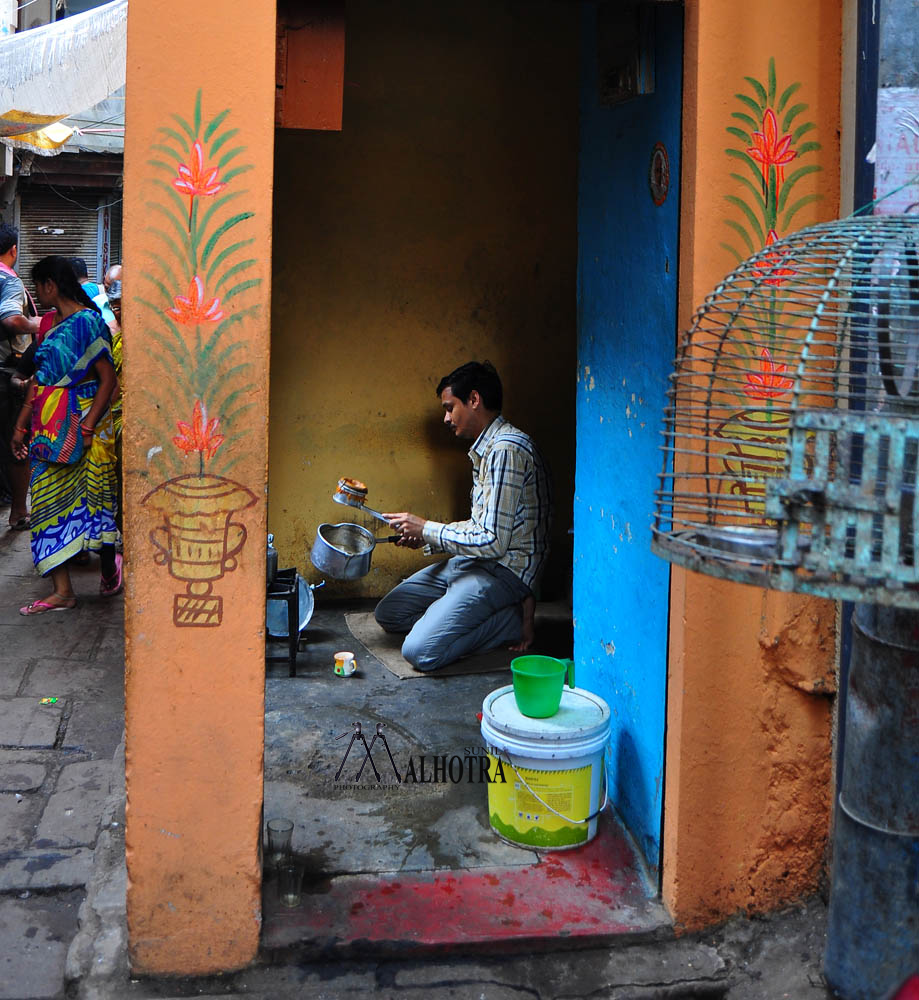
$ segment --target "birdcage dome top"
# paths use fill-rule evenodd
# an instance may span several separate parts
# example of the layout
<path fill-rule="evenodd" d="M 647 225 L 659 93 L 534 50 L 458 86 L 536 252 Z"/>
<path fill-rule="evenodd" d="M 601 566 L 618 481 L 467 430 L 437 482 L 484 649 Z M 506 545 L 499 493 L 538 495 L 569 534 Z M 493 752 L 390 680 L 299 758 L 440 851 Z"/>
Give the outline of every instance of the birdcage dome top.
<path fill-rule="evenodd" d="M 916 484 L 919 449 L 919 216 L 868 216 L 816 225 L 769 244 L 733 270 L 703 302 L 683 339 L 672 374 L 664 420 L 664 460 L 652 531 L 654 551 L 674 562 L 718 576 L 779 589 L 919 608 L 919 572 L 914 555 L 919 542 Z"/>

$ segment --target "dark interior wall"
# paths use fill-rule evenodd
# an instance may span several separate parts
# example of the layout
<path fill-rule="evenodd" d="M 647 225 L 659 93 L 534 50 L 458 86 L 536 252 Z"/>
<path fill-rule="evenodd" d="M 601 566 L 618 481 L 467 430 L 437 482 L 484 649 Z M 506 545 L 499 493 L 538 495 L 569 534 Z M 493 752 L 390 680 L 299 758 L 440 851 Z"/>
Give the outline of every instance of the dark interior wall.
<path fill-rule="evenodd" d="M 569 587 L 576 355 L 578 5 L 558 2 L 349 1 L 342 132 L 278 131 L 276 143 L 271 383 L 269 522 L 284 565 L 295 565 L 316 580 L 307 552 L 321 521 L 355 520 L 373 528 L 375 523 L 329 499 L 339 476 L 354 476 L 369 484 L 369 506 L 450 520 L 467 516 L 470 478 L 466 447 L 443 428 L 435 388 L 441 376 L 472 357 L 492 359 L 505 381 L 505 416 L 534 436 L 547 456 L 556 486 L 556 538 L 544 588 L 546 596 L 561 596 Z M 384 546 L 375 550 L 371 574 L 356 583 L 333 586 L 332 593 L 376 596 L 425 561 L 421 554 Z"/>

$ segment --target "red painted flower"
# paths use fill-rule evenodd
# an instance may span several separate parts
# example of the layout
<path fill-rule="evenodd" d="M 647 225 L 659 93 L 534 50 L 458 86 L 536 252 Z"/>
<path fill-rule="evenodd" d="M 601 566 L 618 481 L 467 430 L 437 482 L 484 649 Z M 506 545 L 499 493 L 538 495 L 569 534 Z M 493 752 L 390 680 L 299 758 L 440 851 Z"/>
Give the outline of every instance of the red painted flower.
<path fill-rule="evenodd" d="M 173 180 L 173 186 L 181 193 L 193 196 L 211 196 L 216 194 L 224 188 L 227 184 L 217 181 L 219 167 L 214 167 L 209 170 L 205 170 L 203 145 L 197 140 L 192 147 L 190 164 L 179 164 L 178 169 L 178 177 Z"/>
<path fill-rule="evenodd" d="M 782 266 L 790 251 L 786 248 L 768 253 L 764 256 L 762 266 L 751 268 L 751 274 L 757 278 L 762 278 L 765 284 L 776 286 L 781 286 L 786 278 L 797 273 L 794 269 Z M 766 246 L 768 247 L 778 241 L 776 230 L 770 230 L 767 235 Z"/>
<path fill-rule="evenodd" d="M 180 421 L 176 424 L 180 435 L 173 438 L 173 443 L 181 450 L 187 454 L 197 452 L 210 459 L 223 442 L 224 436 L 216 433 L 219 423 L 219 418 L 213 418 L 208 421 L 206 410 L 201 401 L 197 399 L 193 412 L 193 419 L 191 424 Z"/>
<path fill-rule="evenodd" d="M 214 196 L 228 185 L 217 180 L 219 168 L 215 166 L 209 170 L 205 168 L 203 147 L 200 141 L 196 141 L 193 145 L 189 164 L 179 164 L 178 169 L 178 175 L 172 182 L 175 189 L 183 194 L 190 195 L 189 219 L 191 225 L 191 215 L 195 196 Z"/>
<path fill-rule="evenodd" d="M 761 352 L 760 373 L 747 373 L 746 379 L 745 392 L 749 397 L 759 399 L 768 399 L 780 397 L 793 386 L 793 380 L 782 375 L 788 367 L 784 364 L 775 364 L 768 349 L 763 348 Z"/>
<path fill-rule="evenodd" d="M 207 300 L 202 279 L 196 275 L 191 282 L 186 296 L 174 296 L 174 306 L 165 310 L 165 314 L 180 323 L 187 325 L 216 322 L 224 318 L 226 314 L 220 308 L 220 302 L 217 297 Z"/>
<path fill-rule="evenodd" d="M 763 118 L 762 131 L 754 131 L 753 136 L 754 146 L 747 151 L 751 157 L 761 165 L 764 186 L 768 184 L 770 167 L 776 167 L 776 198 L 780 186 L 784 179 L 784 166 L 798 155 L 796 151 L 791 149 L 791 134 L 787 133 L 779 139 L 777 120 L 774 111 L 768 107 Z"/>

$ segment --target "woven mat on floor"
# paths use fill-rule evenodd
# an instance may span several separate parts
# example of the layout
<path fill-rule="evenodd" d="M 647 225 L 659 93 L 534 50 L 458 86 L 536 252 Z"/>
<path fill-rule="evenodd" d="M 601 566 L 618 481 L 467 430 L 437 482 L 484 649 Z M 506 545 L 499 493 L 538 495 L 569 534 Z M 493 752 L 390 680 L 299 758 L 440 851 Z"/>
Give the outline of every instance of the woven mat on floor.
<path fill-rule="evenodd" d="M 353 636 L 392 673 L 401 679 L 432 678 L 508 670 L 512 658 L 516 655 L 504 647 L 485 653 L 466 657 L 432 672 L 417 671 L 401 656 L 402 636 L 387 633 L 377 624 L 372 612 L 344 614 L 346 623 Z"/>

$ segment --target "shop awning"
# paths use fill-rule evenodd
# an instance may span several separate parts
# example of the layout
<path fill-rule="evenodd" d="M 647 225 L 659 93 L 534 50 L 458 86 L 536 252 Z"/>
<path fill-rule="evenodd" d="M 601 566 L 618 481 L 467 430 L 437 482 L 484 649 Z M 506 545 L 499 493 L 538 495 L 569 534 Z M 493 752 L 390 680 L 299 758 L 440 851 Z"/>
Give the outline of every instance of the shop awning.
<path fill-rule="evenodd" d="M 125 84 L 127 0 L 113 0 L 104 5 L 56 22 L 9 36 L 0 42 L 0 135 L 6 144 L 51 154 L 68 139 L 73 130 L 55 124 L 70 115 L 98 104 Z"/>

